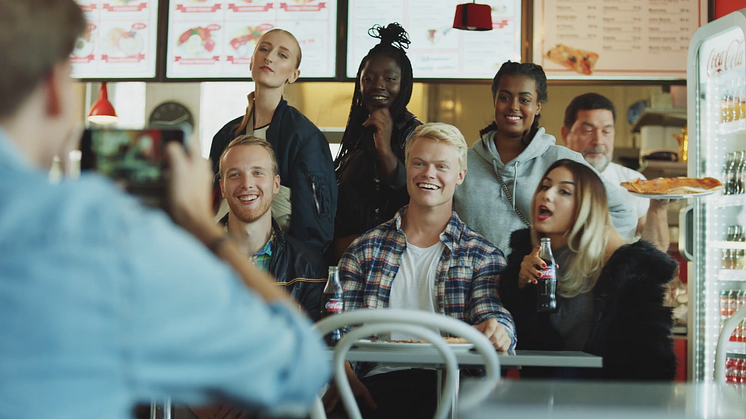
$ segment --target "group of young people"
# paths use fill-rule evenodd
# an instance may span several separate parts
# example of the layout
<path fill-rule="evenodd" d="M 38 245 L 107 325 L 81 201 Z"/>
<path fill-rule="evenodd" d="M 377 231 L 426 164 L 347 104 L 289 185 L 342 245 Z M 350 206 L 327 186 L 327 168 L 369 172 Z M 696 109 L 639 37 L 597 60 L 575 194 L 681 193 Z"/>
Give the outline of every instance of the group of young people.
<path fill-rule="evenodd" d="M 228 123 L 214 138 L 212 149 L 223 197 L 229 202 L 228 231 L 234 231 L 234 218 L 246 207 L 264 208 L 265 225 L 278 218 L 273 201 L 271 213 L 265 195 L 277 200 L 279 188 L 289 188 L 290 217 L 283 217 L 287 234 L 338 266 L 344 290 L 345 310 L 392 308 L 418 309 L 446 314 L 477 326 L 499 350 L 522 349 L 581 350 L 604 356 L 604 368 L 589 373 L 598 378 L 671 379 L 675 373 L 670 312 L 663 304 L 664 287 L 672 278 L 677 264 L 645 240 L 631 241 L 643 229 L 646 212 L 628 206 L 629 197 L 616 180 L 599 174 L 610 161 L 613 145 L 614 106 L 599 94 L 582 95 L 569 108 L 562 137 L 580 153 L 561 145 L 538 124 L 547 98 L 547 79 L 541 66 L 529 63 L 504 62 L 492 82 L 494 121 L 479 132 L 480 138 L 470 150 L 457 128 L 443 123 L 422 123 L 406 109 L 413 87 L 412 67 L 405 50 L 410 43 L 406 32 L 398 23 L 373 27 L 369 33 L 381 41 L 360 62 L 350 113 L 338 156 L 333 162 L 319 130 L 282 99 L 282 88 L 298 78 L 301 50 L 291 33 L 277 29 L 265 33 L 257 44 L 251 68 L 256 90 L 249 95 L 247 114 Z M 428 403 L 410 403 L 414 400 L 432 400 L 435 376 L 430 372 L 349 365 L 348 375 L 368 417 L 417 417 Z M 541 237 L 550 237 L 559 262 L 559 310 L 555 313 L 536 313 L 536 283 L 542 263 L 537 246 Z M 224 187 L 240 175 L 223 164 L 242 146 L 256 145 L 265 138 L 264 165 L 249 165 L 243 158 L 244 170 L 266 171 L 274 186 L 265 190 L 252 179 L 234 196 Z M 279 283 L 317 289 L 312 298 L 298 298 L 312 318 L 318 318 L 318 298 L 324 283 L 320 259 L 315 259 L 317 277 L 277 277 Z M 265 228 L 246 256 L 265 255 L 281 229 Z M 522 375 L 579 376 L 579 370 L 526 369 Z M 235 238 L 246 238 L 252 229 L 253 221 L 244 219 Z M 333 388 L 326 396 L 327 408 L 333 410 L 337 397 Z M 611 127 L 586 116 L 611 115 Z M 273 109 L 274 115 L 258 116 L 261 110 Z M 294 114 L 293 120 L 281 120 L 283 114 Z"/>
<path fill-rule="evenodd" d="M 405 51 L 410 40 L 398 23 L 371 29 L 381 41 L 360 63 L 350 114 L 339 155 L 333 160 L 321 131 L 282 98 L 285 86 L 298 80 L 302 49 L 290 32 L 274 29 L 259 38 L 250 65 L 254 85 L 245 115 L 228 122 L 213 139 L 212 174 L 194 146 L 189 150 L 168 147 L 170 216 L 146 209 L 102 179 L 90 174 L 52 186 L 44 175 L 53 157 L 68 152 L 74 138 L 69 54 L 85 27 L 83 14 L 73 0 L 0 0 L 0 20 L 5 28 L 0 45 L 6 59 L 0 70 L 0 181 L 5 198 L 0 205 L 0 243 L 5 251 L 0 263 L 0 329 L 5 337 L 0 345 L 0 405 L 12 417 L 127 417 L 131 404 L 166 396 L 195 407 L 222 399 L 239 405 L 233 416 L 252 415 L 290 404 L 307 405 L 329 379 L 329 368 L 320 338 L 311 332 L 308 318 L 317 319 L 326 263 L 337 263 L 343 283 L 346 309 L 411 308 L 447 314 L 476 326 L 499 349 L 579 349 L 604 357 L 604 367 L 593 374 L 599 378 L 671 379 L 675 364 L 670 339 L 671 317 L 663 302 L 663 286 L 672 276 L 676 264 L 645 241 L 630 242 L 640 218 L 625 205 L 621 189 L 592 170 L 582 155 L 560 146 L 538 124 L 547 97 L 546 77 L 540 65 L 506 62 L 491 83 L 495 118 L 470 150 L 459 129 L 444 123 L 422 123 L 406 109 L 412 90 L 412 68 Z M 388 369 L 367 365 L 348 365 L 348 375 L 368 417 L 417 417 L 434 412 L 435 376 L 429 371 Z M 538 241 L 549 236 L 559 262 L 559 312 L 549 314 L 534 311 Z M 331 414 L 338 398 L 332 385 L 324 400 Z M 192 409 L 184 413 L 215 418 L 215 410 Z M 578 371 L 544 371 L 527 373 L 578 376 Z M 213 219 L 224 199 L 222 223 Z"/>

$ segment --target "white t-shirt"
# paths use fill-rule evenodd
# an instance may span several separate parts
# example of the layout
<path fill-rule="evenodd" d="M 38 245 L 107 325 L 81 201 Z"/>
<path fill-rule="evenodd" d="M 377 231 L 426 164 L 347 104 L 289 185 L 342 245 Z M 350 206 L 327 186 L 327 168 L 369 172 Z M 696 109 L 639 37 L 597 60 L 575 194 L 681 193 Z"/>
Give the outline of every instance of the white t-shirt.
<path fill-rule="evenodd" d="M 634 180 L 639 178 L 646 179 L 641 173 L 613 162 L 611 162 L 601 174 L 608 180 L 618 185 L 622 183 L 622 182 Z M 650 201 L 649 199 L 641 198 L 633 195 L 627 191 L 626 194 L 630 204 L 634 207 L 637 214 L 638 219 L 647 214 L 649 207 Z"/>
<path fill-rule="evenodd" d="M 408 242 L 400 259 L 398 271 L 392 282 L 389 299 L 389 308 L 394 308 L 418 310 L 435 313 L 435 279 L 437 268 L 444 246 L 439 240 L 436 244 L 426 248 L 420 248 Z M 405 337 L 399 334 L 393 333 L 391 339 L 419 339 L 415 337 Z"/>
<path fill-rule="evenodd" d="M 392 282 L 389 299 L 389 308 L 411 309 L 431 312 L 435 312 L 435 280 L 438 264 L 445 245 L 440 241 L 434 245 L 426 248 L 416 247 L 408 242 L 399 262 L 399 268 Z M 398 367 L 376 366 L 365 376 L 370 376 L 399 370 L 410 369 L 409 367 Z M 408 340 L 420 340 L 419 337 L 398 333 L 381 334 L 379 339 Z"/>

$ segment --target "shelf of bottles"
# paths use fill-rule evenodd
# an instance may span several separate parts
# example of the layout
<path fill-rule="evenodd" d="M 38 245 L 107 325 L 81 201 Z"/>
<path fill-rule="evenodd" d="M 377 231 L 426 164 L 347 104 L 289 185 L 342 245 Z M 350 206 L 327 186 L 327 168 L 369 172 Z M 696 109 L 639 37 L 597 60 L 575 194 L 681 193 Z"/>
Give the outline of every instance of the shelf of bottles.
<path fill-rule="evenodd" d="M 746 299 L 746 81 L 738 77 L 709 78 L 705 86 L 701 112 L 698 117 L 699 145 L 699 163 L 697 176 L 710 176 L 720 179 L 724 188 L 716 194 L 696 200 L 695 221 L 699 227 L 695 240 L 699 240 L 699 252 L 695 251 L 698 286 L 693 290 L 699 297 L 692 308 L 699 318 L 699 328 L 694 337 L 700 346 L 695 352 L 695 362 L 702 366 L 702 376 L 694 376 L 695 380 L 713 380 L 715 348 L 723 323 Z M 726 351 L 733 371 L 740 371 L 741 359 L 746 359 L 746 323 L 741 323 L 732 336 Z M 732 380 L 739 381 L 738 374 L 731 372 Z"/>

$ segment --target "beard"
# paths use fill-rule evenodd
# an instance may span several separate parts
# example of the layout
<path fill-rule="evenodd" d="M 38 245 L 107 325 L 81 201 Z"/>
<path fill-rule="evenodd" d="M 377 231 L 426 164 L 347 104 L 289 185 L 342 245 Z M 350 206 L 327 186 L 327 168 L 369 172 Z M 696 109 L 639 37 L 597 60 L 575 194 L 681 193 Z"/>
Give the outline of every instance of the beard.
<path fill-rule="evenodd" d="M 249 224 L 258 220 L 268 212 L 271 208 L 271 200 L 267 200 L 260 197 L 257 199 L 262 201 L 259 206 L 255 208 L 245 208 L 236 197 L 231 197 L 228 201 L 231 213 L 240 221 Z"/>
<path fill-rule="evenodd" d="M 603 172 L 607 167 L 611 161 L 611 157 L 606 153 L 606 148 L 598 146 L 586 151 L 583 154 L 583 156 L 587 162 L 599 172 Z M 595 156 L 589 157 L 588 154 L 596 154 Z"/>

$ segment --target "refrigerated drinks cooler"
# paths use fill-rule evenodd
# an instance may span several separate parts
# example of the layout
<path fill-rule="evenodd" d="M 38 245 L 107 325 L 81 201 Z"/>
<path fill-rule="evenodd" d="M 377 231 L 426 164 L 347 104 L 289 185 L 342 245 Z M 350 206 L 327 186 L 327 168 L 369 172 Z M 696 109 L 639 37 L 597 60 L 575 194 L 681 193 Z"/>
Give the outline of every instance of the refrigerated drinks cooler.
<path fill-rule="evenodd" d="M 692 38 L 688 55 L 687 84 L 689 149 L 688 154 L 688 176 L 693 177 L 712 177 L 720 179 L 724 186 L 722 190 L 709 196 L 692 198 L 690 207 L 682 211 L 680 247 L 684 256 L 689 259 L 688 274 L 689 315 L 688 320 L 688 379 L 696 381 L 714 381 L 716 347 L 722 324 L 746 301 L 746 64 L 744 54 L 744 34 L 746 30 L 746 9 L 733 13 L 699 28 Z M 740 323 L 726 346 L 727 380 L 737 383 L 744 379 L 743 367 L 746 357 L 746 323 Z"/>

